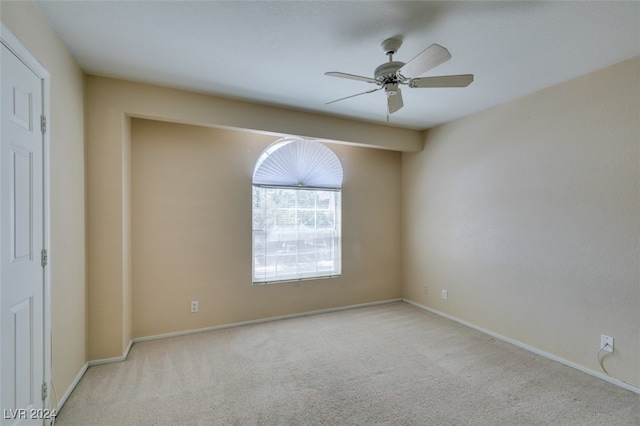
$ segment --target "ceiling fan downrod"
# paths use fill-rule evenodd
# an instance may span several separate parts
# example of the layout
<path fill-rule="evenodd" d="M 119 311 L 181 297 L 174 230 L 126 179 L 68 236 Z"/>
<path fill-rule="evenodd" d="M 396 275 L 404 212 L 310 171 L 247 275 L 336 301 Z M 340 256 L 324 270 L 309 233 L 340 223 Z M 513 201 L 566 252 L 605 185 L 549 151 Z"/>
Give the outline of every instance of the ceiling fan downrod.
<path fill-rule="evenodd" d="M 385 54 L 389 57 L 389 61 L 377 67 L 374 72 L 374 77 L 380 86 L 385 86 L 388 84 L 393 84 L 397 86 L 400 82 L 397 75 L 397 71 L 404 65 L 404 62 L 397 61 L 393 61 L 393 54 L 395 54 L 402 44 L 402 40 L 397 38 L 390 38 L 383 41 L 381 45 Z"/>

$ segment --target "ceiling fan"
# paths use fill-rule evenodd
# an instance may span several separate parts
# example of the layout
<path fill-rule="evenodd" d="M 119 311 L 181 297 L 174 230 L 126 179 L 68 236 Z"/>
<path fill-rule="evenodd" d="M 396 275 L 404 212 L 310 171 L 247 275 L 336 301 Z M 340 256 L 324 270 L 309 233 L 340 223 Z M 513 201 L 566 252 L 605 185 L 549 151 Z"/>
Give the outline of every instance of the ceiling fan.
<path fill-rule="evenodd" d="M 405 85 L 414 88 L 467 87 L 474 79 L 473 74 L 454 75 L 427 77 L 418 77 L 426 72 L 450 59 L 451 55 L 447 49 L 437 44 L 430 45 L 407 63 L 393 60 L 393 55 L 398 51 L 403 41 L 399 38 L 390 38 L 383 41 L 381 45 L 385 53 L 389 57 L 389 61 L 379 66 L 375 69 L 373 78 L 339 72 L 326 72 L 325 75 L 362 81 L 376 85 L 379 87 L 363 92 L 325 103 L 329 104 L 384 89 L 387 96 L 388 114 L 392 114 L 404 106 L 400 86 Z"/>

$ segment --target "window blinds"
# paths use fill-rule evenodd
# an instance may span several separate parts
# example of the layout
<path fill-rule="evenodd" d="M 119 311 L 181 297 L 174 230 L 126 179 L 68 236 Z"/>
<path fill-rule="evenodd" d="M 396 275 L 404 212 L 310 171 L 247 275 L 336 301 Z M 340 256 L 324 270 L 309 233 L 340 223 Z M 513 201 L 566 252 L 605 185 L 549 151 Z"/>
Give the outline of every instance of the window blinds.
<path fill-rule="evenodd" d="M 285 138 L 276 142 L 267 148 L 259 158 L 254 169 L 253 180 L 254 185 L 299 187 L 314 188 L 328 188 L 337 189 L 341 188 L 343 177 L 343 171 L 340 161 L 333 151 L 319 142 L 295 138 Z"/>
<path fill-rule="evenodd" d="M 294 138 L 287 138 L 278 141 L 268 147 L 259 158 L 254 169 L 253 182 L 253 282 L 261 284 L 273 282 L 335 276 L 341 273 L 341 188 L 343 176 L 342 167 L 338 158 L 329 148 L 317 142 Z"/>

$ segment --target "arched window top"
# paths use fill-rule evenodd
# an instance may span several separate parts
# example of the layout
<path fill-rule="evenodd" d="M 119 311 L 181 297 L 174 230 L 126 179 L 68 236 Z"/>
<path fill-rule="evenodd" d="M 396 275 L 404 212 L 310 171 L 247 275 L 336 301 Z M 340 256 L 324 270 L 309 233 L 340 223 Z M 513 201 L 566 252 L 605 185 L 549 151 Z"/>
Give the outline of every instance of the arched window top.
<path fill-rule="evenodd" d="M 298 138 L 284 138 L 275 142 L 265 149 L 256 163 L 252 181 L 254 185 L 284 186 L 291 187 L 324 188 L 338 189 L 342 187 L 343 171 L 340 161 L 332 150 L 319 142 Z"/>

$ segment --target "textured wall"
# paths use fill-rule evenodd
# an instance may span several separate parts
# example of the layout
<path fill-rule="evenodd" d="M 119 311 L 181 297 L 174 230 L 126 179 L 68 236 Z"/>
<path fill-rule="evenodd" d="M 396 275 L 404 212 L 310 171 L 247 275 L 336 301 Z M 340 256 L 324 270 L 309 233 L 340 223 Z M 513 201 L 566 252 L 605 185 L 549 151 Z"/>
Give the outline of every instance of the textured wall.
<path fill-rule="evenodd" d="M 139 337 L 328 308 L 396 298 L 400 297 L 400 206 L 401 154 L 397 152 L 329 144 L 341 160 L 345 174 L 342 199 L 343 255 L 343 276 L 336 278 L 253 286 L 251 274 L 251 178 L 256 160 L 265 148 L 278 137 L 238 131 L 215 129 L 147 120 L 133 119 L 131 138 L 132 168 L 132 186 L 133 336 Z M 190 313 L 190 300 L 199 300 L 199 313 Z"/>
<path fill-rule="evenodd" d="M 431 130 L 428 134 L 424 152 L 403 154 L 403 296 L 412 300 L 597 371 L 601 371 L 596 359 L 601 333 L 615 337 L 616 352 L 604 361 L 612 376 L 640 386 L 640 58 L 636 58 Z M 448 301 L 441 298 L 441 289 L 448 289 Z"/>

